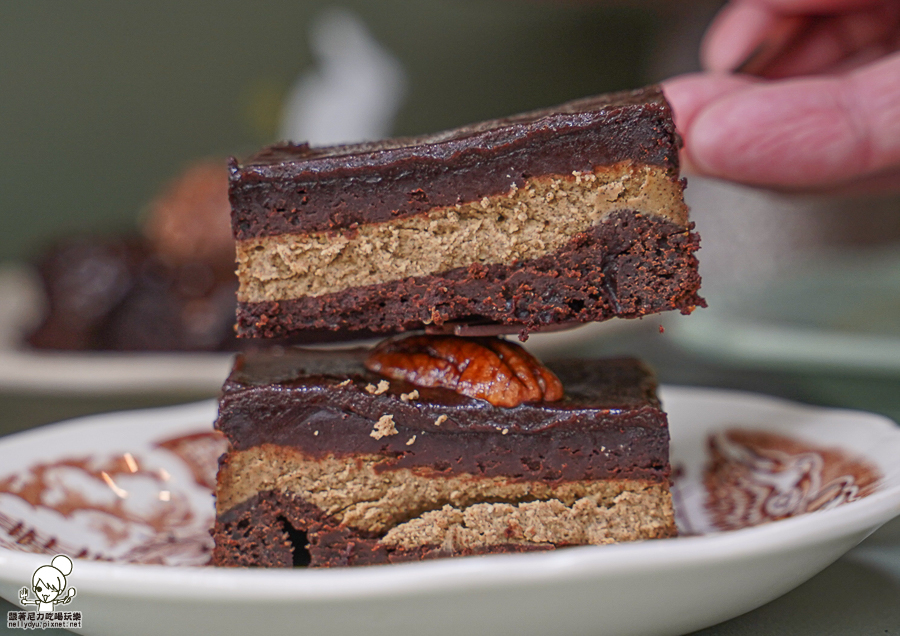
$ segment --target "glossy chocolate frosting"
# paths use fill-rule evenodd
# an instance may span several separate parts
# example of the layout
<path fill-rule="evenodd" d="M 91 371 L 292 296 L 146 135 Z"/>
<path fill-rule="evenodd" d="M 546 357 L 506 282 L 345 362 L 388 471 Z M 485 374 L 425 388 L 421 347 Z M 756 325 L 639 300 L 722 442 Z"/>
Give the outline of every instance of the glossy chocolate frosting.
<path fill-rule="evenodd" d="M 376 396 L 371 390 L 383 378 L 364 369 L 365 349 L 322 351 L 278 348 L 240 354 L 224 387 L 216 427 L 225 433 L 235 451 L 266 444 L 294 447 L 311 457 L 382 454 L 385 458 L 379 470 L 420 466 L 439 474 L 463 472 L 487 476 L 503 475 L 515 479 L 555 480 L 624 478 L 660 481 L 668 478 L 668 424 L 655 393 L 656 383 L 651 371 L 634 359 L 557 361 L 546 363 L 566 387 L 564 399 L 550 403 L 526 403 L 514 408 L 495 407 L 485 401 L 463 396 L 447 389 L 417 387 L 402 381 L 391 381 L 388 390 Z M 391 414 L 397 433 L 376 439 L 370 435 L 377 420 Z M 403 400 L 400 396 L 417 390 L 418 398 Z"/>
<path fill-rule="evenodd" d="M 357 224 L 377 222 L 421 213 L 431 208 L 473 201 L 523 186 L 529 179 L 543 175 L 566 175 L 624 161 L 664 167 L 677 179 L 679 142 L 669 106 L 658 86 L 573 101 L 557 107 L 463 127 L 432 135 L 353 145 L 313 148 L 305 144 L 282 144 L 265 149 L 241 163 L 230 161 L 230 192 L 233 230 L 238 240 L 277 234 L 352 229 Z"/>

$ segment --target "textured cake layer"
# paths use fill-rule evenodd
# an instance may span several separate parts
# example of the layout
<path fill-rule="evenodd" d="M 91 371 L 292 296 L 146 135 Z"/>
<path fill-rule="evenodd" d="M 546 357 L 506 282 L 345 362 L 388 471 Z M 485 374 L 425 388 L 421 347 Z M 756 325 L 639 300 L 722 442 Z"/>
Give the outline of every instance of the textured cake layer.
<path fill-rule="evenodd" d="M 657 167 L 622 163 L 587 174 L 534 178 L 510 192 L 476 202 L 436 208 L 422 214 L 358 227 L 353 233 L 316 232 L 304 234 L 283 234 L 240 241 L 236 249 L 240 282 L 238 299 L 246 303 L 335 294 L 351 287 L 371 286 L 408 278 L 436 274 L 473 265 L 505 265 L 542 258 L 561 249 L 577 235 L 588 231 L 615 211 L 626 210 L 670 221 L 683 230 L 687 228 L 687 211 L 682 194 L 683 185 Z"/>
<path fill-rule="evenodd" d="M 699 248 L 699 236 L 672 222 L 626 212 L 614 212 L 555 251 L 543 257 L 506 264 L 473 264 L 434 274 L 351 288 L 335 293 L 280 300 L 239 303 L 238 334 L 244 337 L 285 337 L 311 329 L 368 329 L 378 332 L 395 332 L 455 321 L 482 322 L 512 325 L 511 331 L 526 331 L 563 322 L 601 321 L 615 316 L 631 318 L 673 309 L 687 313 L 706 303 L 698 294 L 700 280 L 695 253 Z"/>
<path fill-rule="evenodd" d="M 543 110 L 417 138 L 324 148 L 287 145 L 267 149 L 242 164 L 231 162 L 230 192 L 238 262 L 238 335 L 242 337 L 287 338 L 315 329 L 367 330 L 389 333 L 452 322 L 486 323 L 526 338 L 529 331 L 571 323 L 640 316 L 674 308 L 686 313 L 702 303 L 695 254 L 699 241 L 690 224 L 678 172 L 678 140 L 670 108 L 657 86 L 645 89 L 590 98 Z"/>
<path fill-rule="evenodd" d="M 602 506 L 611 506 L 624 491 L 648 488 L 653 483 L 646 480 L 527 480 L 517 477 L 462 473 L 443 474 L 427 467 L 391 468 L 384 455 L 328 456 L 316 459 L 294 449 L 265 444 L 247 450 L 230 453 L 223 458 L 218 478 L 216 511 L 221 515 L 261 492 L 272 491 L 291 494 L 314 506 L 334 522 L 364 531 L 382 533 L 405 523 L 427 511 L 434 511 L 449 505 L 453 510 L 465 509 L 481 502 L 503 502 L 517 505 L 530 501 L 553 500 L 568 508 L 586 498 Z M 668 480 L 658 484 L 667 488 Z"/>
<path fill-rule="evenodd" d="M 213 533 L 215 544 L 212 563 L 221 566 L 289 567 L 294 566 L 330 567 L 398 562 L 431 558 L 491 553 L 545 550 L 576 545 L 593 545 L 676 536 L 673 511 L 667 485 L 625 482 L 612 484 L 611 490 L 624 487 L 611 501 L 588 495 L 567 504 L 557 499 L 537 500 L 513 503 L 483 502 L 460 508 L 447 504 L 438 509 L 421 511 L 384 532 L 371 532 L 340 524 L 297 495 L 276 491 L 263 491 L 217 517 Z"/>
<path fill-rule="evenodd" d="M 596 166 L 607 166 L 623 162 L 660 167 L 677 180 L 679 143 L 669 107 L 658 86 L 575 101 L 554 108 L 486 122 L 423 137 L 326 148 L 289 145 L 268 148 L 239 165 L 232 159 L 230 181 L 233 227 L 237 240 L 288 233 L 304 233 L 345 229 L 417 215 L 433 208 L 480 201 L 482 197 L 503 194 L 522 187 L 534 176 L 592 172 Z"/>

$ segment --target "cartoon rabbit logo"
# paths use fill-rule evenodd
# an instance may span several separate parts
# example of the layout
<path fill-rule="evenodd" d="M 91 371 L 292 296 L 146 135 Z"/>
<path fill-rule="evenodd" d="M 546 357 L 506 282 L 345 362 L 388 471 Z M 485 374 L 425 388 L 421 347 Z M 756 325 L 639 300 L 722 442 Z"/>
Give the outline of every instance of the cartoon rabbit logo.
<path fill-rule="evenodd" d="M 52 559 L 51 564 L 39 567 L 34 573 L 32 579 L 32 586 L 36 599 L 28 599 L 28 590 L 24 586 L 20 591 L 20 603 L 23 607 L 27 605 L 38 605 L 38 612 L 54 612 L 54 604 L 67 604 L 75 597 L 76 591 L 73 586 L 66 591 L 66 578 L 73 570 L 73 562 L 67 555 L 57 555 Z"/>

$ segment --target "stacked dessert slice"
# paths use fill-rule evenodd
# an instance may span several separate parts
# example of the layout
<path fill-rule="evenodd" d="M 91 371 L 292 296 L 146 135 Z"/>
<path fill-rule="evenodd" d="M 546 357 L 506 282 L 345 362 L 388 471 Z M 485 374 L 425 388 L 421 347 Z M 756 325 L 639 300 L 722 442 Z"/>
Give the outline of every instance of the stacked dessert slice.
<path fill-rule="evenodd" d="M 689 313 L 698 304 L 697 237 L 691 231 L 678 172 L 678 140 L 669 108 L 660 91 L 648 89 L 572 102 L 558 108 L 470 126 L 427 137 L 331 148 L 288 145 L 265 149 L 242 164 L 231 163 L 231 187 L 239 282 L 238 335 L 278 338 L 312 328 L 394 332 L 454 321 L 500 323 L 510 331 L 527 331 L 565 322 L 599 321 L 616 316 L 631 318 L 674 308 Z"/>
<path fill-rule="evenodd" d="M 669 496 L 668 431 L 649 370 L 633 360 L 558 363 L 548 367 L 560 379 L 554 397 L 565 391 L 565 400 L 536 399 L 513 406 L 494 406 L 487 398 L 504 398 L 509 384 L 498 378 L 516 364 L 540 365 L 516 345 L 509 361 L 484 366 L 485 397 L 472 398 L 442 387 L 426 387 L 402 380 L 387 380 L 366 368 L 365 361 L 379 356 L 360 349 L 326 353 L 286 349 L 280 353 L 244 354 L 225 387 L 218 425 L 233 444 L 221 463 L 218 481 L 215 562 L 222 565 L 321 566 L 366 564 L 484 552 L 542 550 L 564 545 L 593 544 L 671 536 L 675 533 Z M 432 355 L 431 351 L 405 349 L 401 355 L 417 373 L 428 373 L 442 358 L 433 357 L 431 367 L 414 358 Z M 475 342 L 470 363 L 478 366 L 491 358 L 490 343 Z M 459 346 L 456 336 L 432 339 L 439 355 Z"/>
<path fill-rule="evenodd" d="M 217 426 L 232 444 L 219 465 L 214 561 L 218 565 L 327 566 L 384 563 L 441 556 L 531 550 L 673 536 L 675 528 L 669 491 L 668 431 L 651 372 L 634 360 L 539 362 L 518 345 L 499 338 L 469 338 L 432 334 L 390 339 L 371 349 L 315 351 L 284 347 L 240 355 L 223 390 Z M 423 138 L 321 149 L 286 145 L 265 150 L 242 165 L 232 164 L 231 190 L 240 282 L 238 319 L 240 335 L 284 337 L 310 329 L 397 331 L 489 328 L 522 334 L 560 324 L 637 316 L 670 308 L 688 312 L 699 304 L 695 235 L 688 220 L 678 173 L 677 139 L 668 106 L 658 89 L 604 96 Z"/>

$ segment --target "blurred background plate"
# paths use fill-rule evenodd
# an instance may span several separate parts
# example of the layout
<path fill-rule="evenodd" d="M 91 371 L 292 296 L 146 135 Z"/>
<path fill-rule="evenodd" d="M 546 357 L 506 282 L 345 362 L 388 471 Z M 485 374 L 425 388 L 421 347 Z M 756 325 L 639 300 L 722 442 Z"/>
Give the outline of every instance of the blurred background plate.
<path fill-rule="evenodd" d="M 36 276 L 26 267 L 8 266 L 0 269 L 0 348 L 0 390 L 38 391 L 42 392 L 151 393 L 163 391 L 217 392 L 230 370 L 233 355 L 229 353 L 184 353 L 40 351 L 23 347 L 23 336 L 39 317 L 41 300 Z"/>
<path fill-rule="evenodd" d="M 719 293 L 707 309 L 697 311 L 688 319 L 678 316 L 666 318 L 666 328 L 677 344 L 698 354 L 724 362 L 772 368 L 851 370 L 880 374 L 900 375 L 900 250 L 863 252 L 815 257 L 792 273 L 758 286 L 745 286 Z"/>

